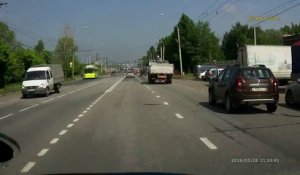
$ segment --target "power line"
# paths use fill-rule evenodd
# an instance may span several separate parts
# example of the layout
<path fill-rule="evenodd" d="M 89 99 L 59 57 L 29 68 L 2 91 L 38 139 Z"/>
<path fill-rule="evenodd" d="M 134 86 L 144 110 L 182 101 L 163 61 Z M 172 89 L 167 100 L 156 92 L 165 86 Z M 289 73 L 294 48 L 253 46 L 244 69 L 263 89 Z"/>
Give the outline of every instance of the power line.
<path fill-rule="evenodd" d="M 293 4 L 287 8 L 274 14 L 273 13 L 271 17 L 275 17 L 288 11 L 300 5 L 300 3 L 295 3 L 297 4 Z M 264 19 L 264 20 L 258 22 L 252 25 L 251 27 L 254 27 L 266 21 L 268 19 Z"/>

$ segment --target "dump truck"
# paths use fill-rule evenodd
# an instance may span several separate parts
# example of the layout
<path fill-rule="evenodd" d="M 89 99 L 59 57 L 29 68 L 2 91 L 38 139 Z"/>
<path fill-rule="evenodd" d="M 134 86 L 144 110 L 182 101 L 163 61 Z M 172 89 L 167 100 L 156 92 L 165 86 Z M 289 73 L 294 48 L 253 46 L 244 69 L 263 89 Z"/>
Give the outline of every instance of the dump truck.
<path fill-rule="evenodd" d="M 151 84 L 157 82 L 163 82 L 169 84 L 173 83 L 172 82 L 172 78 L 174 70 L 174 65 L 165 60 L 164 61 L 160 60 L 151 60 L 149 61 L 148 72 L 148 83 Z"/>

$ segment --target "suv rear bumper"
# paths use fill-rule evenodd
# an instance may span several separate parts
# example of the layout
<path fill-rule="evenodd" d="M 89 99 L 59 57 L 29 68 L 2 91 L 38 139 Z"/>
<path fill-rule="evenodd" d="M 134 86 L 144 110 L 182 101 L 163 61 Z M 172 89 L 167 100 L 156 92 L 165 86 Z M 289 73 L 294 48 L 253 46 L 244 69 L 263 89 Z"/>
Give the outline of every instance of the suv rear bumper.
<path fill-rule="evenodd" d="M 246 105 L 250 105 L 263 104 L 273 103 L 277 103 L 277 101 L 273 99 L 243 99 L 240 104 Z"/>

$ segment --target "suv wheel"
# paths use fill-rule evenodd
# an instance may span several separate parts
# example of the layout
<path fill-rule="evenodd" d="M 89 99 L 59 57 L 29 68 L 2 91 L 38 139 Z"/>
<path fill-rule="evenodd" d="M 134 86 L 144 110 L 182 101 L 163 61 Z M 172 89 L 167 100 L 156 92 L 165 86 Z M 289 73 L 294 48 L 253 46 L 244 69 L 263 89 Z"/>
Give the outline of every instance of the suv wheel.
<path fill-rule="evenodd" d="M 266 104 L 267 110 L 267 111 L 271 113 L 276 111 L 278 105 L 276 104 L 278 103 L 273 103 L 271 104 Z"/>
<path fill-rule="evenodd" d="M 209 90 L 209 104 L 214 105 L 216 104 L 216 100 L 212 91 L 213 90 Z"/>
<path fill-rule="evenodd" d="M 229 94 L 226 94 L 225 101 L 225 108 L 226 112 L 230 113 L 233 112 L 233 108 L 231 99 Z"/>
<path fill-rule="evenodd" d="M 285 96 L 285 100 L 286 104 L 290 106 L 294 105 L 294 100 L 292 92 L 290 90 L 288 91 L 287 92 Z"/>

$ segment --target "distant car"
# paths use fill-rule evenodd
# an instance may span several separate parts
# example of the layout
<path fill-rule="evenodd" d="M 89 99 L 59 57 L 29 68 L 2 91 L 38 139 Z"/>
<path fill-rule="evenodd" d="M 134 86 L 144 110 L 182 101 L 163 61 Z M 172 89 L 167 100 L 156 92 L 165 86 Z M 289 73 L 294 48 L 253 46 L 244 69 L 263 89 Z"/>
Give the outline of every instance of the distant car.
<path fill-rule="evenodd" d="M 126 73 L 126 77 L 131 78 L 135 77 L 134 76 L 134 73 L 132 71 L 128 70 Z"/>
<path fill-rule="evenodd" d="M 249 105 L 253 106 L 263 104 L 265 104 L 268 112 L 275 112 L 277 108 L 278 104 L 279 97 L 278 84 L 278 80 L 274 76 L 270 69 L 261 67 L 248 67 L 232 66 L 226 68 L 221 72 L 219 76 L 211 81 L 210 82 L 208 90 L 209 94 L 209 103 L 212 105 L 216 104 L 217 101 L 225 101 L 225 108 L 228 113 L 232 112 L 236 108 L 242 105 Z"/>
<path fill-rule="evenodd" d="M 300 105 L 300 79 L 298 79 L 297 82 L 291 84 L 286 87 L 285 96 L 285 101 L 287 105 L 292 106 L 296 104 Z"/>

